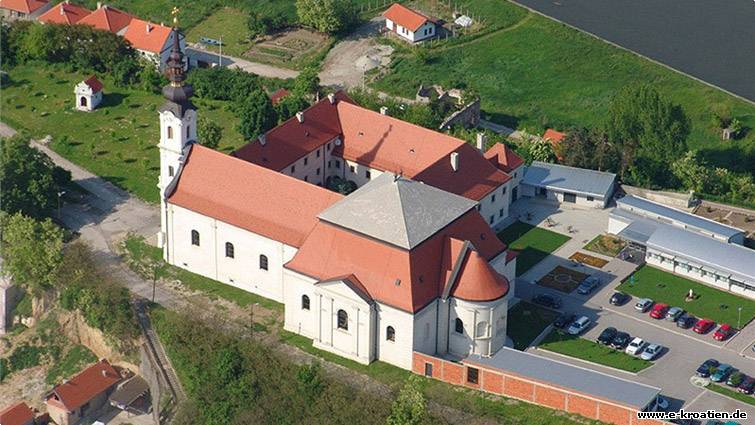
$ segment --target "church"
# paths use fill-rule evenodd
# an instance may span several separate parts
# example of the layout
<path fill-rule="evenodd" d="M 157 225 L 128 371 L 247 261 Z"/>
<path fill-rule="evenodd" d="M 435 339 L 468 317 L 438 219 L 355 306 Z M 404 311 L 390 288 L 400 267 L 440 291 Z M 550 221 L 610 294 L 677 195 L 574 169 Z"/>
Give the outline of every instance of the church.
<path fill-rule="evenodd" d="M 464 357 L 468 355 L 491 356 L 506 344 L 507 310 L 514 293 L 516 254 L 499 240 L 493 228 L 509 222 L 509 205 L 516 198 L 524 162 L 502 143 L 486 151 L 480 139 L 476 148 L 459 139 L 392 118 L 386 111 L 376 112 L 360 107 L 343 92 L 333 93 L 229 155 L 202 146 L 197 137 L 197 108 L 191 103 L 192 87 L 185 82 L 182 52 L 176 35 L 165 71 L 170 82 L 162 91 L 167 102 L 160 108 L 160 169 L 161 229 L 157 239 L 167 263 L 285 304 L 285 329 L 312 339 L 314 346 L 364 364 L 379 360 L 411 370 L 413 352 Z M 358 188 L 346 196 L 325 188 L 328 180 L 336 177 L 353 182 Z"/>

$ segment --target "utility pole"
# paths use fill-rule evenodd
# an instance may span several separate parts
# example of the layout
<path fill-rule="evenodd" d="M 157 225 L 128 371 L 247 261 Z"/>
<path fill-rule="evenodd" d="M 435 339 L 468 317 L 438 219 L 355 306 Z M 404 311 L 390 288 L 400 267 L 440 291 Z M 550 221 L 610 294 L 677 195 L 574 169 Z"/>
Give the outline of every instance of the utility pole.
<path fill-rule="evenodd" d="M 741 316 L 742 306 L 738 307 L 738 324 L 737 329 L 738 331 L 741 327 Z"/>

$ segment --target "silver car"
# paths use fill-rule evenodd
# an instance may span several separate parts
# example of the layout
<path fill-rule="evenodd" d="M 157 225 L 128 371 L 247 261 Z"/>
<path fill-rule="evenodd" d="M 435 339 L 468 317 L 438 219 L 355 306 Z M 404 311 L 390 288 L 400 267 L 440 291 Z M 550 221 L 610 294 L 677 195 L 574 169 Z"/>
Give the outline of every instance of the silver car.
<path fill-rule="evenodd" d="M 637 311 L 645 313 L 653 304 L 653 300 L 648 298 L 643 298 L 639 300 L 638 300 L 634 307 Z"/>
<path fill-rule="evenodd" d="M 684 310 L 678 307 L 671 307 L 668 311 L 665 317 L 667 319 L 666 320 L 674 322 L 684 313 Z"/>
<path fill-rule="evenodd" d="M 581 316 L 570 325 L 567 330 L 567 333 L 571 335 L 578 335 L 584 331 L 591 323 L 590 319 L 584 316 Z"/>
<path fill-rule="evenodd" d="M 659 344 L 648 344 L 645 348 L 640 355 L 640 358 L 644 360 L 648 360 L 648 361 L 652 360 L 663 350 L 663 346 Z"/>

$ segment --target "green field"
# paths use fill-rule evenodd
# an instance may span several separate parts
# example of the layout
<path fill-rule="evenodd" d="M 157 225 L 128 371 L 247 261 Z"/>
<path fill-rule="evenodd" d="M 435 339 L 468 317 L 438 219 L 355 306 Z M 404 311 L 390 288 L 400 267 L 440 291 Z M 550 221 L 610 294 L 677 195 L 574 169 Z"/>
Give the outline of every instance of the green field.
<path fill-rule="evenodd" d="M 555 329 L 539 344 L 538 348 L 595 363 L 631 372 L 638 372 L 652 365 L 652 362 L 641 359 L 627 354 L 623 352 L 574 335 L 569 335 Z"/>
<path fill-rule="evenodd" d="M 565 129 L 572 125 L 597 126 L 601 124 L 613 96 L 624 86 L 649 83 L 675 102 L 681 104 L 692 121 L 692 131 L 688 141 L 689 148 L 698 148 L 717 165 L 737 171 L 752 172 L 751 161 L 755 153 L 755 132 L 750 131 L 744 140 L 724 143 L 712 124 L 713 112 L 719 109 L 729 109 L 733 117 L 739 118 L 746 127 L 755 128 L 755 106 L 742 101 L 582 33 L 538 15 L 523 13 L 517 5 L 502 1 L 482 1 L 469 5 L 471 11 L 487 9 L 486 18 L 491 21 L 501 16 L 509 26 L 463 45 L 445 48 L 441 42 L 426 58 L 405 50 L 395 55 L 389 72 L 373 84 L 374 88 L 396 95 L 413 98 L 419 84 L 466 85 L 481 95 L 483 109 L 494 121 L 539 134 L 547 127 Z M 520 17 L 519 24 L 512 25 L 511 17 Z"/>
<path fill-rule="evenodd" d="M 74 111 L 74 85 L 86 78 L 86 74 L 69 72 L 60 67 L 36 65 L 22 65 L 9 70 L 11 82 L 0 91 L 2 99 L 2 121 L 18 130 L 26 129 L 35 139 L 53 135 L 52 149 L 75 163 L 150 202 L 159 202 L 156 185 L 159 171 L 159 153 L 157 148 L 159 133 L 158 108 L 165 101 L 161 95 L 145 91 L 115 87 L 108 79 L 104 79 L 104 97 L 101 106 L 91 113 Z M 225 108 L 223 102 L 194 99 L 200 115 L 207 117 L 223 127 L 223 139 L 219 148 L 227 152 L 243 144 L 243 137 L 234 129 L 238 119 Z"/>
<path fill-rule="evenodd" d="M 646 297 L 658 302 L 680 307 L 699 318 L 706 318 L 714 320 L 719 324 L 726 323 L 737 327 L 738 315 L 738 307 L 742 307 L 741 318 L 742 327 L 755 316 L 755 302 L 721 290 L 716 289 L 664 271 L 645 265 L 635 272 L 633 285 L 628 278 L 617 289 L 639 297 Z M 690 288 L 700 297 L 690 302 L 684 301 Z"/>
<path fill-rule="evenodd" d="M 250 48 L 251 44 L 249 40 L 249 32 L 247 27 L 248 13 L 237 9 L 229 8 L 224 8 L 219 10 L 207 18 L 200 22 L 186 33 L 186 38 L 188 43 L 195 43 L 199 41 L 201 37 L 206 37 L 218 40 L 222 38 L 223 46 L 223 53 L 232 56 L 240 57 Z M 219 49 L 216 47 L 207 47 L 213 51 Z"/>
<path fill-rule="evenodd" d="M 525 301 L 521 301 L 508 311 L 507 322 L 507 335 L 511 338 L 514 343 L 514 348 L 521 350 L 525 350 L 536 337 L 549 325 L 556 319 L 558 313 L 543 307 Z"/>
<path fill-rule="evenodd" d="M 512 249 L 520 251 L 519 255 L 517 256 L 516 275 L 520 276 L 569 240 L 568 236 L 563 235 L 537 227 L 528 224 L 520 221 L 518 221 L 498 233 L 498 237 Z"/>

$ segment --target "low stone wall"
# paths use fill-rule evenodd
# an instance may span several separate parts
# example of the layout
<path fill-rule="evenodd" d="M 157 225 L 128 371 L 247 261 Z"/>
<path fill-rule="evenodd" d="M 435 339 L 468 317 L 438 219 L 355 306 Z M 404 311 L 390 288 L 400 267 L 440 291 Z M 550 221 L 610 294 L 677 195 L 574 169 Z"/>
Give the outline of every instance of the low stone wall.
<path fill-rule="evenodd" d="M 656 420 L 638 420 L 633 408 L 606 401 L 591 395 L 557 387 L 520 376 L 505 373 L 499 370 L 490 369 L 473 364 L 458 363 L 425 354 L 413 352 L 412 372 L 433 378 L 447 383 L 480 390 L 579 415 L 589 418 L 617 425 L 663 425 L 664 422 Z M 470 369 L 478 369 L 478 379 L 476 384 L 468 382 L 467 377 Z"/>
<path fill-rule="evenodd" d="M 446 130 L 456 125 L 460 125 L 466 128 L 478 127 L 477 126 L 480 120 L 480 100 L 477 99 L 464 107 L 448 116 L 440 125 L 439 130 Z"/>

